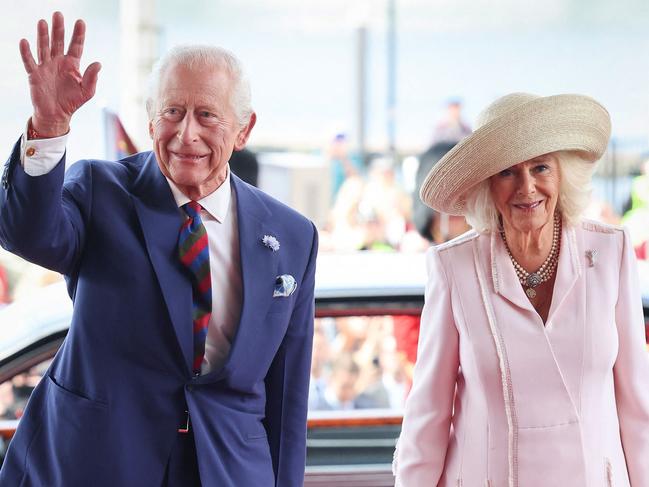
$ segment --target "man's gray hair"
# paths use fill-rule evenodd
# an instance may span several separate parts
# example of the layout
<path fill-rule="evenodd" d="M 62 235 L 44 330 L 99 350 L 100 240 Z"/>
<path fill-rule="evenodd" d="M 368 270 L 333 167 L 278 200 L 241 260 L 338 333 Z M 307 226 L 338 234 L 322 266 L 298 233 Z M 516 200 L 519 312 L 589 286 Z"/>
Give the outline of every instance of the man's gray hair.
<path fill-rule="evenodd" d="M 569 225 L 576 225 L 589 204 L 592 190 L 591 179 L 595 168 L 595 164 L 584 160 L 577 152 L 565 151 L 554 152 L 559 161 L 560 181 L 559 196 L 557 206 L 565 223 Z M 500 230 L 499 214 L 491 194 L 489 178 L 476 185 L 469 194 L 466 203 L 466 220 L 476 231 L 484 233 Z"/>
<path fill-rule="evenodd" d="M 228 73 L 232 82 L 232 91 L 230 95 L 230 102 L 240 127 L 247 125 L 253 112 L 251 104 L 251 94 L 249 82 L 244 72 L 241 62 L 229 51 L 221 47 L 206 45 L 180 45 L 174 47 L 165 53 L 154 65 L 149 78 L 146 108 L 149 119 L 152 120 L 156 114 L 161 80 L 168 69 L 176 65 L 182 65 L 191 68 L 203 66 L 224 68 Z"/>

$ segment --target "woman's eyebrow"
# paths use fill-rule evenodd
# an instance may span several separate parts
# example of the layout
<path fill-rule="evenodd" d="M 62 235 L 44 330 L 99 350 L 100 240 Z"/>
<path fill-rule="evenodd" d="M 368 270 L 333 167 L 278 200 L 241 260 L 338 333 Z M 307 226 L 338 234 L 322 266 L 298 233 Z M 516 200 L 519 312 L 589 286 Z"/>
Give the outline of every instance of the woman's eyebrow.
<path fill-rule="evenodd" d="M 544 154 L 536 157 L 530 160 L 530 162 L 543 162 L 547 160 L 548 159 L 548 155 Z"/>

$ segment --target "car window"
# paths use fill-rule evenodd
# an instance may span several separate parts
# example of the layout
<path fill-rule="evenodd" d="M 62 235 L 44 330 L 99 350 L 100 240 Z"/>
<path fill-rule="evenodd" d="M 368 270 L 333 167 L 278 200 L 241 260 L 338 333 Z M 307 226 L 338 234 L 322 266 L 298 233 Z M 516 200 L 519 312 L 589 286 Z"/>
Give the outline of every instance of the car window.
<path fill-rule="evenodd" d="M 419 323 L 419 316 L 381 315 L 318 318 L 315 322 L 309 403 L 309 411 L 341 411 L 359 409 L 381 409 L 401 411 L 412 382 L 412 371 L 415 357 Z"/>
<path fill-rule="evenodd" d="M 419 322 L 419 316 L 403 315 L 383 315 L 379 316 L 354 316 L 317 318 L 315 322 L 309 403 L 309 411 L 341 411 L 355 409 L 386 409 L 401 411 L 412 382 L 412 371 L 415 359 Z M 0 384 L 0 419 L 19 419 L 22 415 L 29 396 L 45 373 L 52 359 L 48 359 Z"/>
<path fill-rule="evenodd" d="M 0 419 L 7 420 L 18 419 L 23 415 L 24 409 L 33 390 L 46 372 L 52 359 L 48 359 L 32 367 L 25 372 L 16 375 L 10 379 L 0 384 Z"/>

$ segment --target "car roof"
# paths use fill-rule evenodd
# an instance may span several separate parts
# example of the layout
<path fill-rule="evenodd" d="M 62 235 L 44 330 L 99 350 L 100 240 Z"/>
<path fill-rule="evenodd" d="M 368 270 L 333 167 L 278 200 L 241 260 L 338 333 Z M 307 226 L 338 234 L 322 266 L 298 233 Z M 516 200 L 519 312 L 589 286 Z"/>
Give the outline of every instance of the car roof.
<path fill-rule="evenodd" d="M 28 297 L 14 302 L 0 310 L 0 360 L 13 355 L 37 341 L 65 330 L 69 327 L 72 310 L 72 303 L 67 293 L 65 282 L 61 281 L 50 285 L 30 291 Z"/>
<path fill-rule="evenodd" d="M 425 253 L 410 253 L 361 251 L 344 253 L 321 253 L 318 257 L 316 272 L 316 299 L 355 296 L 359 297 L 403 295 L 423 296 L 426 280 Z"/>
<path fill-rule="evenodd" d="M 416 307 L 411 304 L 417 300 L 422 301 L 426 279 L 425 253 L 369 252 L 329 253 L 319 253 L 316 271 L 316 299 L 325 308 L 334 308 L 343 303 L 343 309 L 354 309 L 350 302 L 364 299 L 373 303 L 383 303 L 397 310 L 402 304 L 395 306 L 389 301 L 395 297 L 407 302 L 411 313 Z M 64 331 L 69 327 L 72 308 L 64 280 L 50 285 L 30 291 L 28 298 L 17 301 L 0 309 L 0 361 L 21 351 L 37 341 Z M 649 309 L 649 261 L 638 261 L 643 306 Z M 417 298 L 412 301 L 408 297 Z"/>
<path fill-rule="evenodd" d="M 423 289 L 425 282 L 425 273 L 423 264 L 424 254 L 407 254 L 379 252 L 363 252 L 336 254 L 324 252 L 319 254 L 316 269 L 316 299 L 334 303 L 340 299 L 373 297 L 377 299 L 397 295 L 423 296 Z M 72 310 L 72 306 L 64 280 L 42 288 L 37 288 L 30 292 L 27 298 L 16 301 L 0 310 L 0 360 L 10 357 L 40 340 L 64 331 L 69 327 Z"/>

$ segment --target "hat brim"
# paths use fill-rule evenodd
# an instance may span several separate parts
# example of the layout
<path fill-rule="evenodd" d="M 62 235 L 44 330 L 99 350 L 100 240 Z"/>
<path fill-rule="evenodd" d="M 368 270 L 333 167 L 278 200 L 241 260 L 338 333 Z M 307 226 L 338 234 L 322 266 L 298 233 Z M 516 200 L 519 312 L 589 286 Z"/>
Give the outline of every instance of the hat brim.
<path fill-rule="evenodd" d="M 559 151 L 577 151 L 585 161 L 595 162 L 602 156 L 607 147 L 611 129 L 609 114 L 605 108 L 592 98 L 581 95 L 557 95 L 536 98 L 517 107 L 486 123 L 460 142 L 441 159 L 429 172 L 420 189 L 421 200 L 435 210 L 454 215 L 464 215 L 466 211 L 466 198 L 471 189 L 484 180 L 511 166 L 544 154 Z"/>

